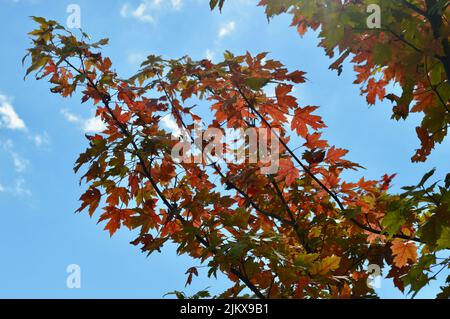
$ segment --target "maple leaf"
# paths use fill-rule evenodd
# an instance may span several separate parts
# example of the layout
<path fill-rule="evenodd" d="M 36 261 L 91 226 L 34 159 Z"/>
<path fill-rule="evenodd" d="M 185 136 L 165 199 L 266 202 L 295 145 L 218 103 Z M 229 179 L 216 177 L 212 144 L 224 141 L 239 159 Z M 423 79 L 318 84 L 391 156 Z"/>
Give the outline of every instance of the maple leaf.
<path fill-rule="evenodd" d="M 432 150 L 435 146 L 435 142 L 430 136 L 426 128 L 422 127 L 417 127 L 416 130 L 418 136 L 421 142 L 421 148 L 417 150 L 416 149 L 416 154 L 412 157 L 412 161 L 415 162 L 424 162 L 426 159 L 428 155 L 430 155 Z"/>
<path fill-rule="evenodd" d="M 433 106 L 434 104 L 435 95 L 432 93 L 425 93 L 427 94 L 422 94 L 416 97 L 417 102 L 411 110 L 411 112 L 415 113 L 416 112 L 422 112 L 426 111 L 429 107 Z"/>
<path fill-rule="evenodd" d="M 418 255 L 417 252 L 417 247 L 415 243 L 410 241 L 406 241 L 401 239 L 395 239 L 392 244 L 391 249 L 394 256 L 394 263 L 396 267 L 401 268 L 405 267 L 409 262 L 416 263 Z"/>
<path fill-rule="evenodd" d="M 326 159 L 325 157 L 325 162 L 332 164 L 335 164 L 341 161 L 342 157 L 346 155 L 348 152 L 348 150 L 343 149 L 339 149 L 334 146 L 332 146 L 327 152 Z"/>
<path fill-rule="evenodd" d="M 100 216 L 98 223 L 104 221 L 108 221 L 104 229 L 109 231 L 111 238 L 115 234 L 118 229 L 120 229 L 122 224 L 128 226 L 129 226 L 130 217 L 136 212 L 129 209 L 119 209 L 115 207 L 105 207 L 105 213 Z"/>
<path fill-rule="evenodd" d="M 321 117 L 316 115 L 312 115 L 313 112 L 319 108 L 316 106 L 307 106 L 303 108 L 297 108 L 291 123 L 291 128 L 296 131 L 298 135 L 306 139 L 308 135 L 308 126 L 310 126 L 313 130 L 317 130 L 326 127 Z"/>
<path fill-rule="evenodd" d="M 112 64 L 111 60 L 107 57 L 102 61 L 101 60 L 101 64 L 99 69 L 103 72 L 105 73 L 105 72 L 109 71 L 110 67 L 111 69 Z"/>
<path fill-rule="evenodd" d="M 448 227 L 444 226 L 442 230 L 441 235 L 437 242 L 438 246 L 438 249 L 450 249 L 450 227 Z"/>
<path fill-rule="evenodd" d="M 387 84 L 385 81 L 381 80 L 377 82 L 376 83 L 374 78 L 371 78 L 368 83 L 366 90 L 363 91 L 363 93 L 367 93 L 367 101 L 369 104 L 374 105 L 376 101 L 377 96 L 381 102 L 382 101 L 386 95 L 386 91 L 385 87 Z"/>
<path fill-rule="evenodd" d="M 188 274 L 188 278 L 186 282 L 185 287 L 188 287 L 186 286 L 191 285 L 192 281 L 194 275 L 198 277 L 198 271 L 196 267 L 192 267 L 187 270 L 186 274 Z"/>
<path fill-rule="evenodd" d="M 101 192 L 96 188 L 90 188 L 81 196 L 80 200 L 83 202 L 81 206 L 76 212 L 80 212 L 84 210 L 85 208 L 89 206 L 89 215 L 92 217 L 95 211 L 98 207 L 101 199 Z"/>
<path fill-rule="evenodd" d="M 297 106 L 296 99 L 296 98 L 287 94 L 292 91 L 293 87 L 292 85 L 278 85 L 275 89 L 275 91 L 278 103 L 281 107 L 293 108 Z"/>
<path fill-rule="evenodd" d="M 113 188 L 110 192 L 108 197 L 106 201 L 110 206 L 117 206 L 119 203 L 119 198 L 126 206 L 128 203 L 128 191 L 126 188 L 122 187 L 116 187 L 118 188 Z"/>
<path fill-rule="evenodd" d="M 311 267 L 310 272 L 313 275 L 322 275 L 322 276 L 326 275 L 330 272 L 339 268 L 341 258 L 337 256 L 331 256 L 325 258 L 319 262 L 316 263 Z"/>
<path fill-rule="evenodd" d="M 285 159 L 280 159 L 279 163 L 280 167 L 278 174 L 278 178 L 281 180 L 284 179 L 286 186 L 290 186 L 298 179 L 300 175 L 298 170 L 294 165 L 291 159 L 289 158 L 283 158 Z"/>
<path fill-rule="evenodd" d="M 288 74 L 287 76 L 292 82 L 297 83 L 304 83 L 305 81 L 305 75 L 306 73 L 302 71 L 298 71 L 298 70 Z"/>
<path fill-rule="evenodd" d="M 322 150 L 310 150 L 312 151 L 307 151 L 303 154 L 302 158 L 307 161 L 310 165 L 320 163 L 324 160 L 326 152 Z"/>
<path fill-rule="evenodd" d="M 320 149 L 324 149 L 328 147 L 329 147 L 328 143 L 326 140 L 322 140 L 320 139 L 322 135 L 323 134 L 319 133 L 316 132 L 312 134 L 308 134 L 305 139 L 306 139 L 306 144 L 305 142 L 304 146 L 310 149 L 316 149 L 316 148 Z"/>

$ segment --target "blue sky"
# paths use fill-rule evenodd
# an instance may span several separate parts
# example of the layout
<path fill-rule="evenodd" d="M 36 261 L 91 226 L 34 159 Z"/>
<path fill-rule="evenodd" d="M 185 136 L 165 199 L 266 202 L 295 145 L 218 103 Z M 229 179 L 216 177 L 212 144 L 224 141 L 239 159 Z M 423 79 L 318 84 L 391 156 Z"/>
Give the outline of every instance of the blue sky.
<path fill-rule="evenodd" d="M 25 81 L 21 60 L 30 44 L 26 34 L 35 27 L 28 16 L 42 16 L 64 22 L 68 18 L 67 5 L 74 3 L 81 7 L 82 28 L 95 39 L 110 37 L 110 44 L 106 49 L 120 75 L 125 77 L 134 73 L 143 59 L 150 53 L 174 58 L 189 55 L 197 59 L 207 57 L 219 60 L 224 49 L 237 53 L 269 51 L 271 58 L 280 60 L 293 70 L 298 69 L 308 72 L 308 83 L 297 88 L 295 92 L 301 105 L 319 105 L 321 114 L 328 125 L 325 135 L 333 144 L 350 150 L 349 159 L 362 164 L 367 171 L 351 174 L 348 178 L 378 178 L 385 173 L 398 173 L 395 188 L 416 183 L 425 172 L 436 166 L 440 177 L 450 170 L 450 150 L 448 141 L 437 147 L 426 164 L 411 164 L 410 158 L 418 144 L 414 129 L 421 118 L 412 115 L 406 122 L 390 121 L 391 105 L 387 102 L 369 108 L 359 93 L 359 88 L 352 84 L 354 77 L 351 67 L 347 66 L 340 78 L 328 68 L 330 62 L 318 45 L 316 35 L 310 32 L 301 40 L 286 16 L 277 18 L 268 24 L 256 0 L 231 0 L 221 14 L 209 12 L 208 0 L 110 0 L 106 1 L 0 0 L 0 71 L 0 217 L 0 297 L 107 298 L 159 298 L 169 291 L 184 289 L 186 269 L 198 264 L 186 257 L 177 257 L 173 247 L 168 246 L 162 253 L 147 257 L 129 243 L 136 235 L 124 229 L 111 239 L 103 229 L 86 215 L 74 215 L 82 189 L 72 169 L 76 156 L 87 147 L 83 133 L 97 131 L 102 126 L 93 116 L 93 109 L 76 98 L 65 100 L 49 93 L 47 84 L 30 78 Z M 74 291 L 66 287 L 66 267 L 71 264 L 79 264 L 82 272 L 82 288 Z M 208 280 L 202 275 L 188 291 L 197 291 L 210 286 L 213 293 L 228 288 L 229 284 L 222 276 L 217 280 Z M 403 297 L 386 280 L 379 292 L 382 297 Z M 438 282 L 425 290 L 420 297 L 433 297 L 439 288 Z"/>

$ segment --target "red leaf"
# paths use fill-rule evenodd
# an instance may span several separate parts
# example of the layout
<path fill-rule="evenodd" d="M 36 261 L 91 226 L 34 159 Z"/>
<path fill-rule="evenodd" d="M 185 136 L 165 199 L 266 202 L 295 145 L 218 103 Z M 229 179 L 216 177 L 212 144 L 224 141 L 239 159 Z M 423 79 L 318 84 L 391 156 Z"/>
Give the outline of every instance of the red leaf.
<path fill-rule="evenodd" d="M 294 165 L 291 159 L 289 158 L 283 158 L 285 159 L 280 159 L 279 163 L 280 165 L 280 169 L 278 173 L 278 176 L 280 180 L 284 179 L 286 184 L 288 187 L 292 185 L 295 181 L 295 180 L 299 178 L 299 172 L 297 168 Z"/>
<path fill-rule="evenodd" d="M 188 287 L 186 286 L 191 285 L 194 274 L 197 278 L 198 276 L 198 271 L 196 267 L 191 267 L 193 268 L 188 269 L 186 273 L 187 274 L 189 274 L 185 287 Z"/>
<path fill-rule="evenodd" d="M 326 127 L 321 117 L 316 115 L 311 114 L 319 107 L 315 106 L 305 106 L 307 107 L 297 109 L 291 123 L 291 128 L 297 132 L 297 134 L 301 136 L 306 139 L 308 132 L 308 126 L 315 130 L 321 129 Z"/>
<path fill-rule="evenodd" d="M 338 149 L 334 147 L 336 146 L 332 146 L 328 151 L 325 160 L 325 162 L 332 164 L 335 164 L 341 161 L 343 156 L 345 156 L 348 152 L 348 150 L 342 149 Z"/>

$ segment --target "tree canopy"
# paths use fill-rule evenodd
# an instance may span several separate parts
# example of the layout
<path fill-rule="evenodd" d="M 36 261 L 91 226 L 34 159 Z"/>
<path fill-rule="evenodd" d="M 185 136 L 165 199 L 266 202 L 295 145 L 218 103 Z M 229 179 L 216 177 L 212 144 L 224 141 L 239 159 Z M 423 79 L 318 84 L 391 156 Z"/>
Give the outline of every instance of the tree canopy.
<path fill-rule="evenodd" d="M 381 100 L 388 99 L 394 104 L 392 118 L 396 120 L 407 119 L 410 113 L 423 114 L 422 124 L 415 129 L 422 145 L 411 159 L 415 162 L 425 162 L 437 143 L 441 143 L 447 135 L 450 119 L 450 49 L 449 38 L 450 34 L 448 1 L 444 0 L 289 0 L 260 0 L 259 5 L 264 7 L 268 19 L 284 13 L 292 15 L 292 25 L 302 37 L 309 30 L 319 30 L 320 46 L 330 58 L 338 58 L 329 66 L 340 74 L 343 69 L 344 61 L 349 60 L 353 64 L 356 75 L 355 84 L 361 85 L 361 93 L 366 95 L 368 105 L 374 105 L 377 99 Z M 379 5 L 379 27 L 369 27 L 367 22 L 373 5 Z M 211 0 L 211 9 L 224 7 L 225 1 Z M 400 87 L 402 93 L 398 94 L 395 85 Z"/>
<path fill-rule="evenodd" d="M 178 254 L 187 254 L 206 266 L 210 277 L 222 271 L 234 284 L 219 297 L 298 298 L 347 298 L 376 297 L 375 291 L 368 283 L 368 263 L 385 270 L 398 288 L 416 294 L 449 265 L 449 257 L 439 253 L 450 248 L 450 174 L 442 183 L 434 182 L 434 171 L 427 173 L 417 185 L 405 187 L 402 194 L 392 194 L 389 189 L 394 176 L 385 175 L 378 180 L 345 181 L 341 175 L 347 170 L 358 170 L 361 166 L 345 158 L 348 151 L 332 145 L 321 137 L 326 125 L 315 112 L 318 106 L 300 105 L 292 94 L 293 87 L 305 82 L 305 72 L 288 70 L 281 62 L 272 59 L 266 54 L 236 56 L 227 51 L 222 62 L 217 63 L 207 60 L 195 61 L 188 57 L 168 60 L 156 55 L 149 55 L 136 75 L 126 80 L 117 74 L 110 59 L 102 54 L 102 47 L 108 44 L 107 38 L 94 43 L 84 32 L 77 36 L 55 21 L 34 17 L 39 27 L 30 33 L 34 45 L 28 50 L 32 60 L 26 75 L 34 72 L 39 80 L 45 79 L 52 85 L 51 92 L 66 97 L 81 93 L 81 102 L 91 105 L 107 127 L 102 133 L 88 136 L 89 145 L 75 164 L 75 172 L 80 172 L 88 188 L 81 198 L 80 212 L 86 210 L 93 217 L 96 213 L 112 236 L 121 226 L 139 230 L 139 235 L 133 243 L 148 254 L 161 250 L 166 242 L 176 243 Z M 254 153 L 245 145 L 243 163 L 220 161 L 214 153 L 197 161 L 180 161 L 172 156 L 174 147 L 184 138 L 201 148 L 211 144 L 211 136 L 197 136 L 192 132 L 199 121 L 206 128 L 221 132 L 231 129 L 259 128 L 280 145 L 277 153 L 279 168 L 276 172 L 264 173 L 268 163 L 258 156 L 255 163 L 247 161 Z M 161 119 L 168 114 L 173 117 L 182 134 L 177 140 L 161 126 Z M 269 16 L 287 10 L 290 6 L 274 8 L 274 2 L 264 0 Z M 449 83 L 444 82 L 433 93 L 432 109 L 442 108 L 434 99 Z M 187 270 L 187 285 L 201 270 L 195 266 Z M 373 54 L 365 55 L 369 70 L 376 69 Z M 264 89 L 269 83 L 275 85 L 275 95 L 271 96 Z M 439 297 L 448 298 L 450 286 L 443 286 Z M 211 111 L 213 118 L 209 123 L 199 115 Z M 229 151 L 233 145 L 216 140 Z M 371 70 L 364 80 L 375 81 Z M 410 75 L 411 70 L 405 66 L 403 78 Z M 285 1 L 302 5 L 312 1 Z M 426 83 L 416 76 L 414 83 Z M 203 291 L 196 297 L 209 295 Z M 396 59 L 399 52 L 390 57 Z"/>

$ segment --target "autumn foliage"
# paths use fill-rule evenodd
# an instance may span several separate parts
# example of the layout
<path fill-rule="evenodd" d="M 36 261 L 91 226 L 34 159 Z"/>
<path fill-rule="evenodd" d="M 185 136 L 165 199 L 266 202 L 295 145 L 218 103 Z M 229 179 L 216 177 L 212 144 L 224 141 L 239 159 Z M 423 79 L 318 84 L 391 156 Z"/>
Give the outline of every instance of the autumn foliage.
<path fill-rule="evenodd" d="M 80 92 L 82 103 L 96 108 L 96 113 L 107 126 L 102 133 L 88 137 L 89 146 L 76 162 L 75 171 L 80 173 L 88 188 L 82 197 L 79 212 L 86 211 L 92 216 L 97 215 L 111 235 L 123 226 L 140 232 L 133 244 L 148 254 L 162 250 L 166 242 L 176 243 L 178 254 L 187 254 L 207 266 L 208 276 L 214 276 L 219 272 L 225 273 L 234 285 L 219 297 L 298 298 L 347 298 L 376 297 L 375 291 L 368 284 L 367 264 L 379 265 L 400 290 L 416 293 L 435 278 L 436 273 L 448 267 L 450 259 L 438 253 L 450 247 L 450 175 L 445 182 L 430 184 L 433 172 L 428 173 L 418 184 L 404 189 L 404 193 L 393 195 L 388 191 L 394 176 L 385 175 L 378 180 L 345 181 L 341 176 L 347 170 L 358 170 L 360 166 L 346 158 L 348 151 L 332 145 L 321 136 L 326 125 L 315 112 L 318 106 L 300 105 L 292 94 L 293 87 L 306 81 L 302 71 L 290 71 L 266 54 L 236 56 L 226 51 L 223 62 L 215 63 L 208 60 L 194 61 L 188 57 L 170 61 L 150 54 L 136 75 L 124 80 L 115 71 L 111 59 L 102 55 L 101 49 L 108 41 L 91 42 L 85 33 L 76 36 L 54 21 L 34 17 L 40 27 L 32 32 L 31 65 L 26 73 L 36 72 L 36 78 L 49 80 L 52 92 L 67 97 Z M 196 122 L 202 122 L 204 127 L 221 130 L 257 127 L 278 132 L 280 168 L 276 174 L 263 174 L 260 169 L 267 163 L 230 163 L 207 158 L 200 163 L 175 161 L 170 152 L 178 142 L 161 126 L 161 118 L 171 114 L 180 129 L 188 135 Z M 188 285 L 204 269 L 194 266 L 186 272 Z M 276 87 L 274 96 L 269 96 L 263 88 L 270 83 Z M 439 297 L 449 297 L 450 287 L 446 285 Z M 212 113 L 212 121 L 207 121 L 198 115 Z M 364 55 L 370 65 L 372 58 Z"/>
<path fill-rule="evenodd" d="M 423 115 L 422 124 L 415 129 L 422 145 L 411 158 L 415 162 L 425 162 L 437 143 L 442 143 L 447 134 L 450 121 L 450 27 L 449 23 L 450 13 L 448 1 L 440 0 L 260 0 L 259 5 L 264 6 L 268 20 L 285 12 L 292 16 L 292 26 L 297 28 L 298 32 L 302 37 L 308 30 L 319 30 L 320 45 L 328 56 L 336 60 L 329 66 L 341 75 L 346 59 L 353 63 L 356 76 L 354 83 L 361 86 L 361 93 L 365 95 L 369 105 L 374 105 L 377 100 L 389 100 L 394 104 L 392 118 L 396 120 L 407 119 L 410 113 L 418 113 Z M 370 16 L 368 8 L 379 4 L 381 25 L 376 28 L 369 28 L 367 22 Z M 211 0 L 210 4 L 212 9 L 216 7 L 222 8 L 226 2 L 222 0 Z M 394 83 L 401 88 L 400 95 L 394 87 Z"/>

